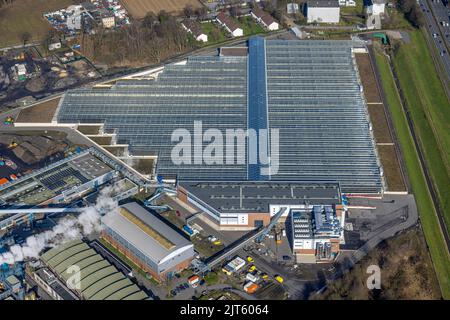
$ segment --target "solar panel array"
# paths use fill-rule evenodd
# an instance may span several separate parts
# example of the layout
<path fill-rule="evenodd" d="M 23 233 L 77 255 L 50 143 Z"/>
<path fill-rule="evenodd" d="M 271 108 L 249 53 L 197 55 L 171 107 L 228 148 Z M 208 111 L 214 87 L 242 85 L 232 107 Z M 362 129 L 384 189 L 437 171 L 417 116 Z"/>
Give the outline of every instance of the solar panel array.
<path fill-rule="evenodd" d="M 79 89 L 70 91 L 66 94 L 58 116 L 58 121 L 68 123 L 105 122 L 105 130 L 113 130 L 118 133 L 118 143 L 129 143 L 132 154 L 139 155 L 158 155 L 157 173 L 164 175 L 176 174 L 180 177 L 231 179 L 246 179 L 247 175 L 246 165 L 227 164 L 221 165 L 209 165 L 195 164 L 196 160 L 193 148 L 191 155 L 191 164 L 178 166 L 172 162 L 171 151 L 176 142 L 171 142 L 171 135 L 174 130 L 182 128 L 187 129 L 192 135 L 192 143 L 194 143 L 194 121 L 202 121 L 203 131 L 213 127 L 224 133 L 226 129 L 247 129 L 247 57 L 230 57 L 200 56 L 190 58 L 186 65 L 175 64 L 167 65 L 156 81 L 138 80 L 120 80 L 112 89 Z"/>
<path fill-rule="evenodd" d="M 271 179 L 280 180 L 327 181 L 339 181 L 344 192 L 379 192 L 381 188 L 380 172 L 375 153 L 374 143 L 371 138 L 366 108 L 358 81 L 358 75 L 351 51 L 352 41 L 322 41 L 314 40 L 292 41 L 273 40 L 266 42 L 266 58 L 269 116 L 269 128 L 280 128 L 279 160 L 280 164 L 278 174 Z"/>
<path fill-rule="evenodd" d="M 191 164 L 179 165 L 172 163 L 171 154 L 175 142 L 170 141 L 174 129 L 184 128 L 194 134 L 194 121 L 202 121 L 203 132 L 211 127 L 225 133 L 225 129 L 276 128 L 280 129 L 279 166 L 278 174 L 270 176 L 270 180 L 323 181 L 340 181 L 343 192 L 379 192 L 381 188 L 380 172 L 370 131 L 367 113 L 351 51 L 353 41 L 308 41 L 262 40 L 249 40 L 249 57 L 215 56 L 196 56 L 189 58 L 186 64 L 169 64 L 156 80 L 121 80 L 110 89 L 78 89 L 70 91 L 66 94 L 58 114 L 58 121 L 64 123 L 95 123 L 104 122 L 106 129 L 118 133 L 118 143 L 128 143 L 133 154 L 158 155 L 157 172 L 162 175 L 176 175 L 182 179 L 215 180 L 261 180 L 259 167 L 242 164 L 226 164 L 214 165 L 196 164 L 193 151 Z"/>

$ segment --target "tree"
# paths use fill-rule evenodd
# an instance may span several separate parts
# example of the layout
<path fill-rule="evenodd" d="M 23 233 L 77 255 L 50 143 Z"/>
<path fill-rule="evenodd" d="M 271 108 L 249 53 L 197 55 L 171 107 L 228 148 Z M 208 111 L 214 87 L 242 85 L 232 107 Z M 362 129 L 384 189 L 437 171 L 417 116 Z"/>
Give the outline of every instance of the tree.
<path fill-rule="evenodd" d="M 219 40 L 220 35 L 220 31 L 216 28 L 213 28 L 211 32 L 211 37 L 212 39 L 210 40 L 215 41 Z"/>
<path fill-rule="evenodd" d="M 190 18 L 194 15 L 194 7 L 193 9 L 192 5 L 186 5 L 183 10 L 183 13 L 185 17 Z"/>
<path fill-rule="evenodd" d="M 158 16 L 157 18 L 152 12 L 148 12 L 143 19 L 141 23 L 143 27 L 148 29 L 152 29 L 154 25 L 158 20 Z"/>
<path fill-rule="evenodd" d="M 240 9 L 236 6 L 232 6 L 234 7 L 231 7 L 230 11 L 230 15 L 233 17 L 236 17 L 240 15 L 241 13 Z"/>
<path fill-rule="evenodd" d="M 158 15 L 158 19 L 160 23 L 162 23 L 168 20 L 170 16 L 165 10 L 161 10 Z"/>
<path fill-rule="evenodd" d="M 21 39 L 23 43 L 23 45 L 26 45 L 27 41 L 28 43 L 31 38 L 31 34 L 27 31 L 23 32 L 21 35 Z"/>
<path fill-rule="evenodd" d="M 416 0 L 398 0 L 397 4 L 399 9 L 403 13 L 405 17 L 413 26 L 417 28 L 425 24 L 424 18 L 422 12 L 421 12 L 419 7 L 415 1 Z"/>
<path fill-rule="evenodd" d="M 202 6 L 196 10 L 196 15 L 201 19 L 205 19 L 205 17 L 206 17 L 208 13 L 208 9 L 206 7 Z"/>
<path fill-rule="evenodd" d="M 276 9 L 270 0 L 266 0 L 263 5 L 265 11 L 269 12 L 270 13 L 271 13 Z"/>

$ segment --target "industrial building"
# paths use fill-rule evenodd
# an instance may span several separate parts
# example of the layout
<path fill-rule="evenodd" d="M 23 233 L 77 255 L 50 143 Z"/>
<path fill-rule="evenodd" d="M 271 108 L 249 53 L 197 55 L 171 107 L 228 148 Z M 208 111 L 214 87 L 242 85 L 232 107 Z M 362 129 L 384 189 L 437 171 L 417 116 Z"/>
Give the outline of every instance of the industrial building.
<path fill-rule="evenodd" d="M 129 144 L 129 152 L 134 155 L 151 155 L 156 157 L 156 173 L 164 178 L 188 179 L 219 181 L 274 181 L 339 182 L 343 192 L 356 193 L 382 193 L 382 169 L 377 157 L 371 130 L 371 126 L 354 56 L 354 50 L 364 47 L 364 42 L 357 40 L 267 40 L 255 36 L 248 41 L 248 54 L 233 55 L 231 49 L 227 55 L 213 56 L 193 56 L 183 62 L 167 65 L 154 79 L 117 81 L 111 88 L 83 88 L 67 91 L 53 119 L 58 123 L 104 123 L 106 132 L 116 132 L 118 144 Z M 244 163 L 206 165 L 202 163 L 176 164 L 172 161 L 171 153 L 175 143 L 171 141 L 172 132 L 181 128 L 194 133 L 194 121 L 201 122 L 204 131 L 212 127 L 224 133 L 228 130 L 279 129 L 279 171 L 268 175 L 261 174 L 262 166 Z M 246 149 L 240 144 L 236 144 L 240 151 Z"/>
<path fill-rule="evenodd" d="M 322 262 L 328 262 L 334 260 L 339 252 L 340 244 L 344 242 L 344 235 L 345 211 L 342 205 L 305 205 L 300 208 L 291 209 L 292 247 L 293 252 L 296 256 L 297 262 L 301 263 Z"/>
<path fill-rule="evenodd" d="M 102 184 L 114 177 L 114 170 L 106 164 L 87 151 L 81 152 L 38 170 L 36 170 L 29 174 L 5 184 L 0 187 L 0 203 L 4 203 L 20 205 L 41 205 L 52 203 L 69 202 L 74 196 L 74 194 L 80 194 L 96 185 Z"/>
<path fill-rule="evenodd" d="M 232 260 L 227 263 L 227 264 L 223 266 L 222 271 L 226 273 L 228 275 L 230 275 L 240 270 L 244 267 L 246 263 L 245 260 L 238 256 L 237 256 Z"/>
<path fill-rule="evenodd" d="M 340 6 L 338 0 L 308 0 L 306 6 L 306 14 L 308 23 L 339 23 L 340 17 Z"/>
<path fill-rule="evenodd" d="M 250 230 L 268 225 L 272 217 L 284 207 L 288 209 L 282 216 L 282 221 L 288 217 L 289 210 L 303 207 L 306 203 L 320 205 L 341 205 L 341 196 L 339 184 L 335 183 L 309 183 L 287 182 L 251 182 L 245 181 L 237 182 L 179 181 L 178 186 L 178 198 L 184 202 L 200 210 L 205 213 L 201 218 L 210 222 L 215 228 L 223 230 Z"/>
<path fill-rule="evenodd" d="M 134 263 L 146 272 L 150 273 L 156 280 L 161 281 L 171 277 L 176 273 L 188 267 L 195 256 L 193 244 L 180 234 L 137 203 L 132 202 L 121 206 L 119 214 L 111 215 L 106 215 L 102 220 L 104 227 L 104 231 L 102 231 L 102 237 Z"/>
<path fill-rule="evenodd" d="M 93 147 L 73 154 L 59 161 L 4 184 L 0 185 L 0 205 L 6 205 L 0 209 L 0 235 L 8 229 L 16 225 L 30 222 L 42 216 L 46 209 L 40 208 L 33 211 L 32 207 L 54 205 L 62 207 L 67 206 L 75 200 L 85 198 L 89 202 L 93 202 L 100 188 L 108 183 L 114 183 L 115 187 L 110 197 L 118 201 L 128 197 L 138 192 L 138 184 L 132 181 L 133 176 L 127 173 L 126 168 L 119 166 L 116 160 L 109 157 L 96 148 Z M 23 211 L 20 207 L 27 207 Z"/>
<path fill-rule="evenodd" d="M 41 255 L 41 260 L 44 264 L 44 267 L 38 269 L 33 272 L 32 276 L 36 283 L 54 299 L 63 300 L 69 299 L 74 300 L 82 299 L 85 300 L 140 300 L 149 299 L 148 295 L 121 272 L 119 271 L 86 243 L 80 240 L 73 240 L 49 250 Z M 74 271 L 71 267 L 79 268 L 79 278 L 73 278 Z"/>

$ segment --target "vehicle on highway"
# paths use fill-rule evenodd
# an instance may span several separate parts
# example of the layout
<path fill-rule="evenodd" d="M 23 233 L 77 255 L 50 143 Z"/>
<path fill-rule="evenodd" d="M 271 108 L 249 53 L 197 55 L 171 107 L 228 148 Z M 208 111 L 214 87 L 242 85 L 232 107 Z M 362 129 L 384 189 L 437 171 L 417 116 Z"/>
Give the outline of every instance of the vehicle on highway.
<path fill-rule="evenodd" d="M 251 256 L 247 256 L 247 261 L 251 263 L 255 262 L 254 261 L 254 260 Z"/>
<path fill-rule="evenodd" d="M 279 282 L 279 283 L 283 283 L 284 281 L 284 280 L 280 275 L 276 275 L 275 278 L 275 280 Z"/>

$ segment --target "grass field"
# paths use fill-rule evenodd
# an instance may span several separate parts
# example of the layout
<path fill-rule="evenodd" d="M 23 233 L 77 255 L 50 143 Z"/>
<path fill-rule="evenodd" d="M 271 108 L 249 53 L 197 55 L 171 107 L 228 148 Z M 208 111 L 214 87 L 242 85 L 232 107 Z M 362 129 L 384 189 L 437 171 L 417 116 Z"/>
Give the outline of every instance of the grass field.
<path fill-rule="evenodd" d="M 32 40 L 37 41 L 42 39 L 51 28 L 50 24 L 43 18 L 43 13 L 50 11 L 54 11 L 69 6 L 74 1 L 70 0 L 16 0 L 13 4 L 4 6 L 0 10 L 0 47 L 22 44 L 22 35 L 24 32 L 28 32 L 32 35 Z"/>
<path fill-rule="evenodd" d="M 400 81 L 416 131 L 419 137 L 429 171 L 435 186 L 447 227 L 450 231 L 450 121 L 449 102 L 437 74 L 424 37 L 421 31 L 412 31 L 411 36 L 411 43 L 401 45 L 395 54 L 394 65 Z"/>
<path fill-rule="evenodd" d="M 151 12 L 157 14 L 164 9 L 167 13 L 178 14 L 182 12 L 186 5 L 190 5 L 194 8 L 198 8 L 202 6 L 199 0 L 121 0 L 121 2 L 127 10 L 134 18 L 139 19 L 143 18 L 148 12 Z"/>
<path fill-rule="evenodd" d="M 427 188 L 424 176 L 421 170 L 418 158 L 407 123 L 406 117 L 403 112 L 399 97 L 396 91 L 394 82 L 386 58 L 378 53 L 376 59 L 379 72 L 382 79 L 382 83 L 396 132 L 399 141 L 411 185 L 418 207 L 421 223 L 437 275 L 443 298 L 450 299 L 450 257 L 445 247 L 444 239 L 441 233 L 438 221 L 429 192 Z"/>
<path fill-rule="evenodd" d="M 264 28 L 259 25 L 256 21 L 249 16 L 245 16 L 234 20 L 242 27 L 244 34 L 244 36 L 258 34 L 264 33 L 266 32 Z"/>
<path fill-rule="evenodd" d="M 215 25 L 214 23 L 210 22 L 204 22 L 206 23 L 201 23 L 202 30 L 207 34 L 208 38 L 208 42 L 203 44 L 204 46 L 208 46 L 216 43 L 220 43 L 225 41 L 228 39 L 224 30 Z"/>
<path fill-rule="evenodd" d="M 344 15 L 359 15 L 363 14 L 363 0 L 355 0 L 356 4 L 356 6 L 354 7 L 347 7 L 345 6 L 341 8 L 340 12 Z"/>

